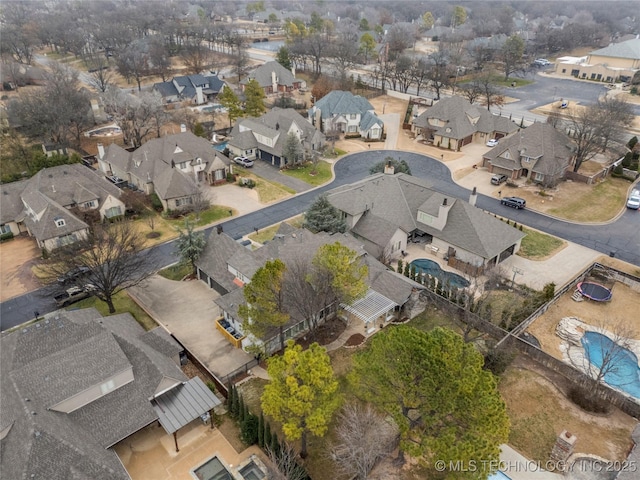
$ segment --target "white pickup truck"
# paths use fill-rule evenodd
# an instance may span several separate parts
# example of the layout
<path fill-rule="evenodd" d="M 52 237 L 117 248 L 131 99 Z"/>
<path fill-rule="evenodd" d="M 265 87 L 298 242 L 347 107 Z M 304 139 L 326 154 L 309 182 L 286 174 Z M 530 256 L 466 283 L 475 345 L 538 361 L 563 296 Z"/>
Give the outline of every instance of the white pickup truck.
<path fill-rule="evenodd" d="M 54 299 L 58 307 L 64 307 L 71 304 L 79 301 L 92 295 L 95 290 L 95 286 L 91 284 L 87 284 L 82 287 L 75 286 L 68 289 L 54 296 Z"/>

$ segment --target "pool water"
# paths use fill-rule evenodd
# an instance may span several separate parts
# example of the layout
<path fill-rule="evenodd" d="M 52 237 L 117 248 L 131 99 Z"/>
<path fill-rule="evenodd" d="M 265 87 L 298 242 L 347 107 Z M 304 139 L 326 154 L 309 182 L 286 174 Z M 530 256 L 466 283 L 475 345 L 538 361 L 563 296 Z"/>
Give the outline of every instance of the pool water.
<path fill-rule="evenodd" d="M 501 471 L 497 471 L 497 472 L 489 476 L 487 480 L 512 480 L 506 474 Z"/>
<path fill-rule="evenodd" d="M 583 336 L 581 341 L 587 357 L 589 361 L 599 369 L 602 368 L 604 358 L 606 358 L 604 381 L 608 384 L 640 400 L 640 369 L 638 366 L 638 360 L 634 353 L 627 349 L 615 344 L 609 337 L 593 331 L 588 331 Z"/>
<path fill-rule="evenodd" d="M 417 259 L 411 262 L 411 265 L 415 267 L 418 273 L 425 273 L 436 278 L 444 284 L 456 288 L 465 288 L 469 286 L 469 282 L 463 277 L 459 275 L 442 270 L 438 263 L 428 259 Z"/>
<path fill-rule="evenodd" d="M 213 457 L 204 464 L 197 468 L 193 472 L 199 480 L 234 480 L 231 474 L 217 457 Z"/>
<path fill-rule="evenodd" d="M 213 146 L 213 148 L 217 150 L 218 151 L 223 152 L 227 146 L 228 142 L 226 141 L 221 143 L 220 143 Z"/>

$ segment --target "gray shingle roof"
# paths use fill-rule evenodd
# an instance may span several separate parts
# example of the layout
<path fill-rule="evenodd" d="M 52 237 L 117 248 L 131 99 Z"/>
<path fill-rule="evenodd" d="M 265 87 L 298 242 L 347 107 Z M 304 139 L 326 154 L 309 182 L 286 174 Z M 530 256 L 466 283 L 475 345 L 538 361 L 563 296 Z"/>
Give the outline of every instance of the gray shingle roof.
<path fill-rule="evenodd" d="M 518 230 L 504 223 L 463 201 L 449 198 L 450 208 L 446 225 L 442 230 L 417 222 L 418 209 L 437 217 L 439 207 L 443 202 L 445 195 L 430 188 L 426 181 L 404 174 L 389 175 L 378 174 L 356 183 L 336 188 L 327 194 L 328 200 L 338 209 L 352 215 L 357 215 L 366 211 L 409 232 L 418 229 L 448 243 L 476 254 L 486 259 L 490 259 L 518 241 L 524 234 Z"/>
<path fill-rule="evenodd" d="M 186 382 L 185 377 L 175 363 L 143 341 L 145 333 L 129 314 L 111 316 L 105 322 L 94 308 L 68 312 L 60 311 L 39 322 L 0 338 L 0 402 L 0 431 L 3 435 L 0 468 L 4 478 L 46 478 L 129 479 L 128 475 L 116 455 L 109 447 L 157 418 L 149 401 L 159 383 L 167 376 Z M 68 414 L 49 410 L 51 404 L 88 386 L 97 385 L 120 367 L 132 366 L 135 380 Z"/>
<path fill-rule="evenodd" d="M 633 59 L 637 60 L 640 59 L 640 41 L 639 37 L 619 43 L 615 43 L 601 49 L 590 52 L 591 55 Z"/>
<path fill-rule="evenodd" d="M 369 111 L 373 113 L 374 109 L 370 102 L 363 97 L 358 95 L 353 95 L 351 92 L 334 90 L 315 102 L 314 106 L 308 111 L 311 117 L 316 110 L 320 110 L 322 119 L 333 117 L 335 115 L 357 113 L 363 113 Z"/>
<path fill-rule="evenodd" d="M 241 84 L 246 85 L 250 80 L 255 79 L 262 88 L 272 86 L 272 72 L 275 72 L 277 85 L 284 85 L 288 87 L 293 87 L 295 82 L 301 80 L 297 80 L 291 71 L 285 68 L 279 63 L 275 61 L 271 61 L 263 64 L 241 81 Z"/>
<path fill-rule="evenodd" d="M 502 139 L 498 145 L 484 154 L 483 158 L 489 159 L 493 165 L 510 170 L 518 170 L 523 167 L 528 168 L 535 172 L 545 174 L 554 174 L 564 171 L 568 166 L 573 155 L 571 139 L 563 133 L 557 130 L 550 124 L 537 122 L 516 134 Z M 536 164 L 523 165 L 521 154 L 534 160 Z"/>
<path fill-rule="evenodd" d="M 214 228 L 207 239 L 207 243 L 201 254 L 195 263 L 197 267 L 206 273 L 211 277 L 223 288 L 229 292 L 240 287 L 233 283 L 234 277 L 228 270 L 228 261 L 236 252 L 247 249 L 234 240 L 228 234 L 220 233 Z"/>
<path fill-rule="evenodd" d="M 184 99 L 190 99 L 196 96 L 196 87 L 202 87 L 205 94 L 214 94 L 219 93 L 225 82 L 216 76 L 190 75 L 188 76 L 178 76 L 167 82 L 158 82 L 152 87 L 159 92 L 163 97 L 172 96 L 177 96 Z M 177 84 L 183 89 L 179 91 L 175 84 Z"/>
<path fill-rule="evenodd" d="M 0 199 L 0 223 L 4 224 L 16 220 L 24 208 L 21 198 L 22 193 L 28 184 L 28 180 L 23 180 L 21 181 L 7 183 L 0 185 L 1 194 Z"/>
<path fill-rule="evenodd" d="M 465 98 L 457 96 L 441 99 L 431 107 L 427 108 L 421 115 L 414 120 L 413 124 L 419 127 L 435 130 L 437 134 L 448 138 L 462 139 L 471 135 L 476 132 L 481 132 L 491 134 L 496 132 L 507 134 L 515 131 L 519 128 L 515 123 L 508 119 L 497 115 L 493 115 L 484 108 L 471 104 Z M 446 123 L 442 126 L 433 126 L 429 124 L 429 119 L 437 119 Z"/>

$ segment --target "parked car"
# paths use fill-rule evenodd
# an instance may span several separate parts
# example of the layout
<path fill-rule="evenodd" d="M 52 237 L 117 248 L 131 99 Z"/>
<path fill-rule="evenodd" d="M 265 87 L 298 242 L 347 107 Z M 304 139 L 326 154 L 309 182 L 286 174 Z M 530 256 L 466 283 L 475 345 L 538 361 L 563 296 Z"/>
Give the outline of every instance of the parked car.
<path fill-rule="evenodd" d="M 627 204 L 626 203 L 627 208 L 638 210 L 640 207 L 640 190 L 633 190 L 631 194 L 628 199 Z"/>
<path fill-rule="evenodd" d="M 79 301 L 83 299 L 87 298 L 92 295 L 96 288 L 93 284 L 87 284 L 81 287 L 75 286 L 70 288 L 54 296 L 54 300 L 58 307 L 63 307 Z"/>
<path fill-rule="evenodd" d="M 253 160 L 251 160 L 246 157 L 242 156 L 239 156 L 234 158 L 234 162 L 237 164 L 247 168 L 251 168 L 254 164 Z"/>
<path fill-rule="evenodd" d="M 494 185 L 499 185 L 507 181 L 508 177 L 506 175 L 500 174 L 495 174 L 491 179 L 491 183 Z"/>
<path fill-rule="evenodd" d="M 126 181 L 122 179 L 117 176 L 113 175 L 114 176 L 107 176 L 108 180 L 115 184 L 117 186 L 121 188 L 128 183 Z"/>
<path fill-rule="evenodd" d="M 567 100 L 562 100 L 561 103 L 560 108 L 564 109 L 568 107 L 569 103 Z"/>
<path fill-rule="evenodd" d="M 498 145 L 499 141 L 500 140 L 494 139 L 490 139 L 486 144 L 486 146 L 490 147 L 494 147 Z"/>
<path fill-rule="evenodd" d="M 87 266 L 79 266 L 69 270 L 66 274 L 62 275 L 57 278 L 57 282 L 62 285 L 66 284 L 71 283 L 81 278 L 91 271 Z"/>
<path fill-rule="evenodd" d="M 534 65 L 542 67 L 550 65 L 551 63 L 548 59 L 540 58 L 537 59 L 533 61 Z"/>
<path fill-rule="evenodd" d="M 518 209 L 523 209 L 526 205 L 526 201 L 523 199 L 519 197 L 505 197 L 501 199 L 501 204 L 507 206 Z"/>

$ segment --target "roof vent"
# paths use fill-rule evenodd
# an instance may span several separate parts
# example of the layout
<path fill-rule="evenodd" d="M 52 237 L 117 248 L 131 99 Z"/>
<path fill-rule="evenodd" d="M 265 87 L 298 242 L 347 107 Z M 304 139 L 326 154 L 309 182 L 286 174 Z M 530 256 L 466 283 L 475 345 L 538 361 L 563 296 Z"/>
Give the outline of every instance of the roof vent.
<path fill-rule="evenodd" d="M 445 206 L 447 206 L 447 198 L 444 198 L 443 203 L 442 205 Z"/>

